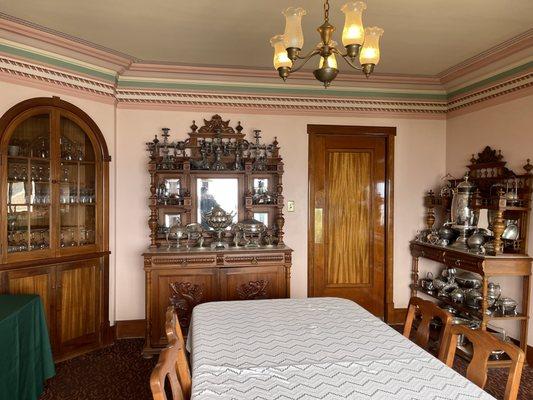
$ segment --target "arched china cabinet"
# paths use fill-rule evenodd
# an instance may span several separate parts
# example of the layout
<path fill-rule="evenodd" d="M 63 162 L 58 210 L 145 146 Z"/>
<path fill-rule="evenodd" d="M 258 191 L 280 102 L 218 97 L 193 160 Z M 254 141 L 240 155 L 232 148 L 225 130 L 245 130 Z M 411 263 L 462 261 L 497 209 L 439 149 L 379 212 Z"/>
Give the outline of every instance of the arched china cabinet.
<path fill-rule="evenodd" d="M 50 337 L 56 361 L 102 346 L 109 336 L 108 299 L 108 166 L 110 159 L 105 141 L 99 128 L 87 114 L 77 107 L 56 97 L 29 99 L 16 105 L 6 112 L 0 120 L 0 192 L 1 217 L 0 222 L 0 292 L 15 294 L 37 294 L 41 297 L 46 314 Z"/>

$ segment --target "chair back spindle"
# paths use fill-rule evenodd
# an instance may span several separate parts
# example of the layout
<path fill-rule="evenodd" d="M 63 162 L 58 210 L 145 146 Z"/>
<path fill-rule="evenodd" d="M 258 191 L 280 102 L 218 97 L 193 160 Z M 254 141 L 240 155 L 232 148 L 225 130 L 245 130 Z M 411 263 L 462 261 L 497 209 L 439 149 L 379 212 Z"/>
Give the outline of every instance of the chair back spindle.
<path fill-rule="evenodd" d="M 428 349 L 428 345 L 430 336 L 430 325 L 433 319 L 437 316 L 442 322 L 442 327 L 439 340 L 439 345 L 438 358 L 443 362 L 446 352 L 446 346 L 448 339 L 449 332 L 452 322 L 452 315 L 439 307 L 435 304 L 433 302 L 416 297 L 412 297 L 410 300 L 406 319 L 403 334 L 405 337 L 410 338 L 414 319 L 415 319 L 417 312 L 421 312 L 422 319 L 417 329 L 414 340 L 416 344 L 423 348 Z"/>
<path fill-rule="evenodd" d="M 480 329 L 472 330 L 465 326 L 461 325 L 451 326 L 448 338 L 447 353 L 444 361 L 449 367 L 453 366 L 454 359 L 459 335 L 463 335 L 473 344 L 473 353 L 472 358 L 467 368 L 466 377 L 471 381 L 483 389 L 487 379 L 488 363 L 490 355 L 494 351 L 503 351 L 508 355 L 511 360 L 511 364 L 505 391 L 504 400 L 516 400 L 517 396 L 525 357 L 524 352 L 514 344 L 501 341 L 489 332 Z"/>

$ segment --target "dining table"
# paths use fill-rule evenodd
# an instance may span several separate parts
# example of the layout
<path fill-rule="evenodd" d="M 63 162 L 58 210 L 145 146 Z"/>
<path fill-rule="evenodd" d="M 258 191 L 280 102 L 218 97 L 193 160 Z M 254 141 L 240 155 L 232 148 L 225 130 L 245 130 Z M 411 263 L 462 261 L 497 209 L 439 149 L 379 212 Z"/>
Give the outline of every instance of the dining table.
<path fill-rule="evenodd" d="M 494 399 L 493 397 L 354 302 L 338 298 L 309 298 L 210 302 L 198 305 L 193 310 L 186 348 L 191 352 L 192 400 L 232 400 L 395 399 L 437 400 L 452 399 Z"/>

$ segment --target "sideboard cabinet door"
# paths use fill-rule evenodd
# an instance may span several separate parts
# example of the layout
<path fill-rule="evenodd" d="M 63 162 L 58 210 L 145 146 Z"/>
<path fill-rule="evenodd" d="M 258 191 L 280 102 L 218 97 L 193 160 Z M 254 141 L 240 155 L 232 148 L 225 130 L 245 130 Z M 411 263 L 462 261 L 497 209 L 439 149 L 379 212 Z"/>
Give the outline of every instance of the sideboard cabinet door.
<path fill-rule="evenodd" d="M 99 259 L 93 259 L 59 265 L 57 272 L 57 300 L 58 308 L 57 312 L 58 324 L 58 353 L 63 354 L 99 346 L 100 340 L 100 331 L 101 317 L 100 313 L 101 297 L 101 268 Z"/>
<path fill-rule="evenodd" d="M 176 307 L 183 332 L 187 334 L 189 324 L 192 310 L 197 304 L 217 300 L 218 296 L 218 272 L 217 268 L 182 268 L 179 267 L 171 269 L 159 269 L 153 271 L 152 282 L 152 298 L 151 317 L 151 322 L 152 326 L 151 333 L 151 344 L 157 346 L 162 346 L 166 345 L 165 329 L 165 312 L 168 306 L 172 304 Z"/>
<path fill-rule="evenodd" d="M 221 277 L 220 281 L 221 291 L 221 300 L 250 300 L 261 299 L 282 298 L 286 296 L 285 266 L 255 266 L 253 267 L 246 267 L 224 268 L 221 271 Z"/>

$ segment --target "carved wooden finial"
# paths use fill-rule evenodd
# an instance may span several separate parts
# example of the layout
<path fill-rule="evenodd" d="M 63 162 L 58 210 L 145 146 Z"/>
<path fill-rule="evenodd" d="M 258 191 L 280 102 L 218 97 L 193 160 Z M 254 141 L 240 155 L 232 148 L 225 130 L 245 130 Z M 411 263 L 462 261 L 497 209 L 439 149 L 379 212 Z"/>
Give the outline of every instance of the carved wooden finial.
<path fill-rule="evenodd" d="M 533 169 L 533 165 L 531 163 L 530 165 L 530 160 L 528 157 L 526 165 L 523 166 L 523 169 L 527 172 L 525 173 L 530 174 L 532 169 Z"/>
<path fill-rule="evenodd" d="M 475 154 L 472 154 L 472 158 L 470 160 L 471 164 L 475 164 L 476 162 Z"/>
<path fill-rule="evenodd" d="M 190 125 L 191 133 L 196 133 L 196 131 L 198 128 L 199 127 L 195 124 L 195 120 L 193 120 L 193 122 L 191 126 Z"/>
<path fill-rule="evenodd" d="M 242 132 L 243 128 L 241 125 L 241 121 L 238 121 L 238 124 L 235 129 L 236 129 L 237 133 L 241 134 L 240 133 Z"/>

